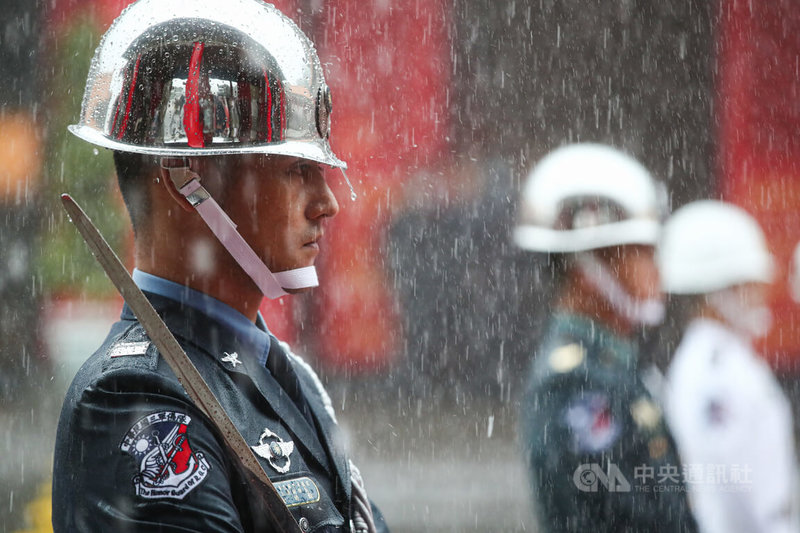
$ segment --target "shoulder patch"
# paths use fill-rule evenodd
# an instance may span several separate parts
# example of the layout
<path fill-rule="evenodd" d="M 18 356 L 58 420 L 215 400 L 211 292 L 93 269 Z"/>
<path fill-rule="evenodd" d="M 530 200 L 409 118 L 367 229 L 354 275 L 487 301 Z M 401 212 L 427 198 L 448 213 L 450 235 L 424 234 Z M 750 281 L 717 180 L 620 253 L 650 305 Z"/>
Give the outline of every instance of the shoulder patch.
<path fill-rule="evenodd" d="M 182 499 L 205 479 L 209 471 L 209 466 L 203 453 L 192 450 L 187 432 L 191 419 L 187 414 L 171 411 L 160 411 L 142 418 L 129 429 L 120 445 L 120 450 L 132 456 L 135 462 L 138 472 L 132 480 L 137 495 L 146 499 Z"/>
<path fill-rule="evenodd" d="M 548 362 L 551 369 L 556 372 L 561 373 L 569 372 L 581 364 L 585 358 L 585 348 L 579 344 L 574 343 L 559 347 L 552 351 L 548 357 Z"/>
<path fill-rule="evenodd" d="M 604 393 L 586 393 L 574 399 L 568 406 L 565 412 L 565 420 L 572 433 L 572 443 L 573 451 L 578 453 L 583 452 L 595 453 L 606 449 L 612 445 L 621 433 L 621 426 L 612 413 L 608 395 Z"/>
<path fill-rule="evenodd" d="M 127 356 L 134 356 L 145 355 L 151 343 L 148 341 L 143 341 L 139 342 L 127 342 L 119 343 L 111 347 L 109 351 L 109 357 L 113 358 Z"/>

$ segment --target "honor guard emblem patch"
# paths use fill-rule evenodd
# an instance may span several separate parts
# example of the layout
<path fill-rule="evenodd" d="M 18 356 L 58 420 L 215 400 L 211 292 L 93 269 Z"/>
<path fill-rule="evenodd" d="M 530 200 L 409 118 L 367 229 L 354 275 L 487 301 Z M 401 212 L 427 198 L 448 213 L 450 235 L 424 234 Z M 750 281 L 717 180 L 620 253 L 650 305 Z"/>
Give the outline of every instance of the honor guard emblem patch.
<path fill-rule="evenodd" d="M 294 444 L 291 440 L 287 442 L 266 427 L 259 439 L 259 443 L 251 447 L 257 455 L 267 460 L 272 467 L 279 473 L 283 474 L 288 472 L 291 464 L 290 455 L 294 449 Z"/>
<path fill-rule="evenodd" d="M 187 431 L 192 418 L 185 414 L 169 411 L 163 411 L 148 415 L 135 423 L 126 434 L 120 445 L 121 451 L 132 456 L 139 472 L 132 479 L 137 495 L 147 499 L 182 499 L 205 479 L 209 471 L 209 466 L 203 454 L 192 449 Z"/>

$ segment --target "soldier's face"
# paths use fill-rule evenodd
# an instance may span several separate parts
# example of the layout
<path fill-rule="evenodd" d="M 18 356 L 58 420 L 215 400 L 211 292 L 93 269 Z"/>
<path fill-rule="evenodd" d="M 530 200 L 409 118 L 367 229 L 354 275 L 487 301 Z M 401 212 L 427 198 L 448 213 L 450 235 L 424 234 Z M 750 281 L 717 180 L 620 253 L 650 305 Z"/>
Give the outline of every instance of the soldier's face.
<path fill-rule="evenodd" d="M 222 207 L 237 226 L 238 231 L 269 268 L 276 272 L 313 265 L 320 250 L 321 239 L 324 233 L 323 222 L 337 213 L 339 208 L 337 201 L 325 179 L 325 169 L 320 163 L 293 157 L 250 154 L 221 158 L 221 163 L 217 165 L 224 189 L 220 197 Z"/>

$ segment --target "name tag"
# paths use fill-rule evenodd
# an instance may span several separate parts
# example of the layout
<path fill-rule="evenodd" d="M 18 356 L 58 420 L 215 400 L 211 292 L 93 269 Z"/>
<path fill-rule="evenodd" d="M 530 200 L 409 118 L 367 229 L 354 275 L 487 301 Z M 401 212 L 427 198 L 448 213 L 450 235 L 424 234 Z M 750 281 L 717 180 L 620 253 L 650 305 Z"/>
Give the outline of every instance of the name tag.
<path fill-rule="evenodd" d="M 274 487 L 282 498 L 287 507 L 292 507 L 314 503 L 320 501 L 320 493 L 318 488 L 314 481 L 308 477 L 303 477 L 274 483 Z"/>
<path fill-rule="evenodd" d="M 145 355 L 150 343 L 149 341 L 145 341 L 139 342 L 124 343 L 114 346 L 110 351 L 109 355 L 113 358 L 117 357 L 130 356 Z"/>

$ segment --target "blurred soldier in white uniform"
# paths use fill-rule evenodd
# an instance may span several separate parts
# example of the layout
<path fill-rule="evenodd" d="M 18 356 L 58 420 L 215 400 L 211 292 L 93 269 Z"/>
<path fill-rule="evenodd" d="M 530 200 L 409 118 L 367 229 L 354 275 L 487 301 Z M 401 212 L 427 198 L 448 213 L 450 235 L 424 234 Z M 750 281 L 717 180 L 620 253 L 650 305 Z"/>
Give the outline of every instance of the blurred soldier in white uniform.
<path fill-rule="evenodd" d="M 724 202 L 704 200 L 680 208 L 666 223 L 658 256 L 664 290 L 675 298 L 684 298 L 691 316 L 667 373 L 666 398 L 666 415 L 681 454 L 695 515 L 703 533 L 800 532 L 795 498 L 798 484 L 793 427 L 790 405 L 767 364 L 755 354 L 752 341 L 768 331 L 771 317 L 765 304 L 767 288 L 773 277 L 773 259 L 767 248 L 763 232 L 755 220 L 742 209 Z"/>

